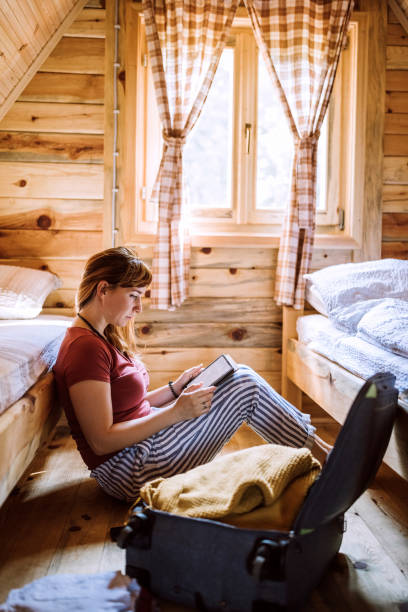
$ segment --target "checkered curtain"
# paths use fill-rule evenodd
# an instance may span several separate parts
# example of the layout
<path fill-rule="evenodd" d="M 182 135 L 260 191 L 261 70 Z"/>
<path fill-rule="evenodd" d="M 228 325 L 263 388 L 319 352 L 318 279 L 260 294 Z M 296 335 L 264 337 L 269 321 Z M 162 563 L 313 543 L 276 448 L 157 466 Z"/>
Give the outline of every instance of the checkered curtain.
<path fill-rule="evenodd" d="M 183 187 L 183 146 L 202 109 L 208 93 L 238 5 L 238 0 L 144 0 L 143 4 L 148 51 L 150 59 L 155 90 L 162 126 L 164 144 L 163 155 L 151 198 L 158 203 L 159 215 L 157 234 L 153 262 L 153 281 L 151 293 L 151 305 L 156 308 L 171 310 L 180 305 L 188 295 L 190 245 Z"/>
<path fill-rule="evenodd" d="M 408 0 L 389 0 L 389 4 L 391 8 L 399 20 L 401 24 L 404 28 L 407 33 L 408 31 Z"/>
<path fill-rule="evenodd" d="M 328 104 L 340 55 L 352 10 L 353 0 L 245 0 L 259 48 L 278 91 L 293 134 L 295 146 L 289 207 L 284 221 L 279 250 L 275 294 L 277 304 L 294 306 L 297 310 L 303 308 L 305 283 L 302 275 L 309 271 L 312 253 L 315 227 L 316 162 L 319 133 Z"/>

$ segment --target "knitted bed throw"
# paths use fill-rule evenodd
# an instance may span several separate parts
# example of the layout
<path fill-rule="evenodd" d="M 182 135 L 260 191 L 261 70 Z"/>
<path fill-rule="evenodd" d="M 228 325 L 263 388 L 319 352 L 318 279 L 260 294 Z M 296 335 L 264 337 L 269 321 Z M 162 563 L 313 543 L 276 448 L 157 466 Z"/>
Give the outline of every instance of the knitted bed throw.
<path fill-rule="evenodd" d="M 152 508 L 183 516 L 216 520 L 251 529 L 290 529 L 310 487 L 320 471 L 320 465 L 308 449 L 301 449 L 271 444 L 249 448 L 221 456 L 208 463 L 168 478 L 157 478 L 145 484 L 141 490 L 141 498 Z"/>

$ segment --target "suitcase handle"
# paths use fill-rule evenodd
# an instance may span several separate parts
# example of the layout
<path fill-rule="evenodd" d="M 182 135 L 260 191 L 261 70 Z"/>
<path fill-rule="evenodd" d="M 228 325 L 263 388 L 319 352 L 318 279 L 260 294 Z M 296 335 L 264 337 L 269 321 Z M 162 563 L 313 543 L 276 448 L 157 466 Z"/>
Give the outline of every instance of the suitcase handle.
<path fill-rule="evenodd" d="M 289 543 L 289 539 L 282 539 L 276 540 L 264 539 L 257 543 L 254 551 L 250 556 L 249 562 L 250 572 L 253 578 L 258 582 L 267 579 L 277 581 L 285 581 L 285 567 L 284 565 L 285 553 Z"/>
<path fill-rule="evenodd" d="M 149 523 L 149 517 L 143 512 L 137 512 L 132 515 L 128 521 L 127 524 L 121 527 L 115 527 L 110 529 L 111 536 L 120 548 L 126 549 L 129 544 L 131 539 L 132 538 L 137 535 L 146 536 L 147 534 Z M 142 546 L 142 540 L 138 546 L 143 548 L 147 546 Z M 146 538 L 142 538 L 143 542 Z"/>

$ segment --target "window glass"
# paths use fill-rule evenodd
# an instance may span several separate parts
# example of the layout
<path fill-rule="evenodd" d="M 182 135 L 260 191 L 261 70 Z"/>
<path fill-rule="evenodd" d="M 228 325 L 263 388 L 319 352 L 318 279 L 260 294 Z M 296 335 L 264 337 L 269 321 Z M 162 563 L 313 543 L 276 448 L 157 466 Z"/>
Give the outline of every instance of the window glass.
<path fill-rule="evenodd" d="M 257 142 L 256 189 L 256 209 L 261 210 L 283 210 L 287 207 L 291 178 L 291 172 L 293 153 L 293 137 L 277 91 L 265 65 L 263 58 L 259 55 L 258 66 L 258 104 L 257 123 L 258 127 Z M 317 211 L 326 211 L 327 156 L 328 152 L 327 143 L 327 112 L 319 138 L 318 153 L 317 178 Z"/>
<path fill-rule="evenodd" d="M 256 209 L 283 210 L 287 205 L 291 174 L 291 165 L 293 154 L 293 138 L 276 89 L 264 63 L 263 58 L 259 57 L 258 64 L 258 82 L 257 151 L 256 180 Z"/>
<path fill-rule="evenodd" d="M 184 160 L 186 183 L 191 208 L 231 208 L 231 181 L 233 106 L 233 89 L 234 49 L 226 48 L 222 54 L 214 80 L 201 114 L 186 143 L 184 154 Z"/>

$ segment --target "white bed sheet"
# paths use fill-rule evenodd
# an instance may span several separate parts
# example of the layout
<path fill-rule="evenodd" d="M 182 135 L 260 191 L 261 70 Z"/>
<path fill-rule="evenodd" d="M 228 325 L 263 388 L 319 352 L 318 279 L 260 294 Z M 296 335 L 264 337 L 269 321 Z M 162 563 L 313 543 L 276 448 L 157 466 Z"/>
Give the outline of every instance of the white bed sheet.
<path fill-rule="evenodd" d="M 323 355 L 353 373 L 365 379 L 378 372 L 391 371 L 396 377 L 396 387 L 402 392 L 408 389 L 408 359 L 367 342 L 359 337 L 347 333 L 336 328 L 330 320 L 321 314 L 299 317 L 297 324 L 298 339 L 312 350 Z"/>
<path fill-rule="evenodd" d="M 41 375 L 47 372 L 54 362 L 66 330 L 71 324 L 73 319 L 68 317 L 53 315 L 40 315 L 34 319 L 16 320 L 0 320 L 0 414 L 20 398 L 36 381 Z"/>

